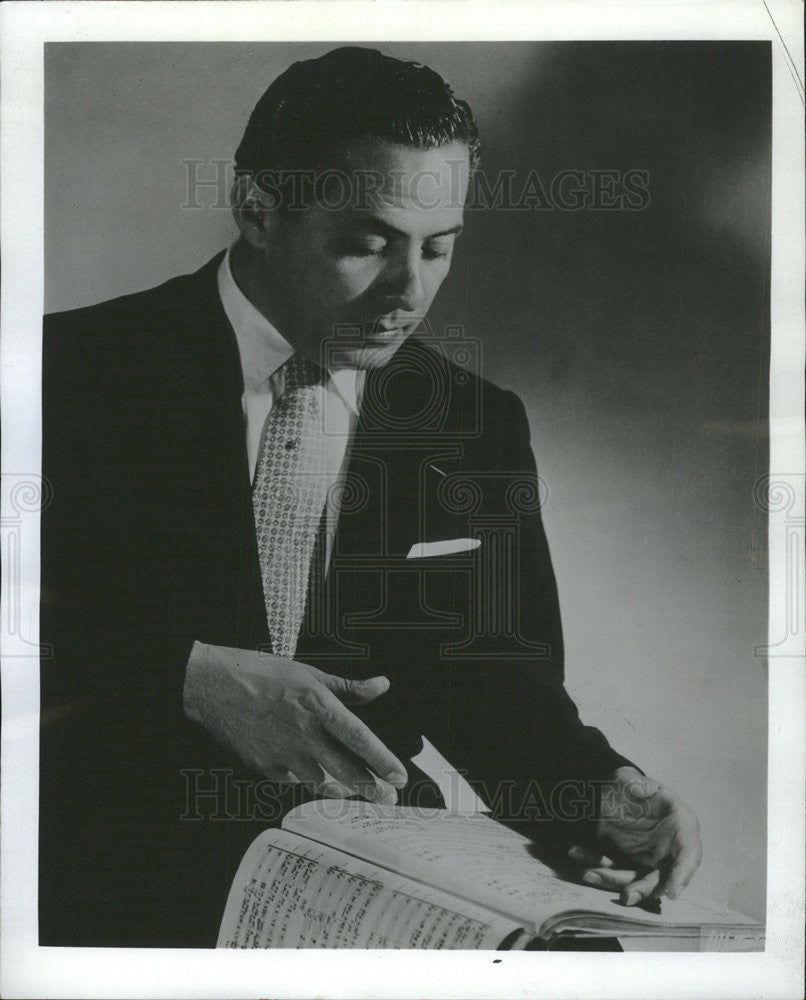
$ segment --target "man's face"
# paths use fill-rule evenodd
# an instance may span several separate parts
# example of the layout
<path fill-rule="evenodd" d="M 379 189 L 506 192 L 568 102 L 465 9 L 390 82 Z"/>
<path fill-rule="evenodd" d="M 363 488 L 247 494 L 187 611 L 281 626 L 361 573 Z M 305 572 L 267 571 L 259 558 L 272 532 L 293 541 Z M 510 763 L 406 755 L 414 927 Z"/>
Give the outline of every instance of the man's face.
<path fill-rule="evenodd" d="M 349 152 L 345 174 L 350 180 L 349 188 L 337 185 L 329 193 L 330 209 L 320 200 L 303 210 L 271 214 L 268 218 L 265 280 L 272 316 L 281 332 L 299 352 L 328 367 L 371 368 L 385 363 L 424 317 L 450 268 L 454 243 L 461 229 L 468 181 L 468 148 L 459 142 L 424 151 L 372 140 Z"/>

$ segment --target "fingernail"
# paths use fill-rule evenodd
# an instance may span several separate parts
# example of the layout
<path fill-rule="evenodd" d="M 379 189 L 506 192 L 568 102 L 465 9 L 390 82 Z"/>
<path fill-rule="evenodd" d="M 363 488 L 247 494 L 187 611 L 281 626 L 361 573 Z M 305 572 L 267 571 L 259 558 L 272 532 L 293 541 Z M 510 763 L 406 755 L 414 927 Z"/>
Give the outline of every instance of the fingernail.
<path fill-rule="evenodd" d="M 575 860 L 579 860 L 582 858 L 583 854 L 582 850 L 578 846 L 574 846 L 569 849 L 568 854 L 571 858 Z"/>
<path fill-rule="evenodd" d="M 405 773 L 398 771 L 392 771 L 385 775 L 385 780 L 389 781 L 393 785 L 401 787 L 405 785 L 407 781 L 407 776 Z"/>
<path fill-rule="evenodd" d="M 626 901 L 625 901 L 627 906 L 631 906 L 640 901 L 640 892 L 633 890 L 627 894 Z"/>
<path fill-rule="evenodd" d="M 598 885 L 602 883 L 602 878 L 598 873 L 592 872 L 586 872 L 583 876 L 583 881 L 589 884 L 594 885 Z"/>

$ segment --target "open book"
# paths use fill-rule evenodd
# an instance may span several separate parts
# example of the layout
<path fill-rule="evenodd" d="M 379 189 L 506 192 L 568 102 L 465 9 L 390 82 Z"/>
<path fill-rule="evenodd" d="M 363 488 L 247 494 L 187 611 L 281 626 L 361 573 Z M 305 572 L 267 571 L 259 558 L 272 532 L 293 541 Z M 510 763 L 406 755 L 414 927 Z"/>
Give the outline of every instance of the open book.
<path fill-rule="evenodd" d="M 443 810 L 381 806 L 358 801 L 333 799 L 310 802 L 291 811 L 283 821 L 283 830 L 268 829 L 253 842 L 242 861 L 230 892 L 218 939 L 218 947 L 245 948 L 288 947 L 481 949 L 524 948 L 534 937 L 646 935 L 696 938 L 715 949 L 738 940 L 740 949 L 763 948 L 762 927 L 750 918 L 715 906 L 684 900 L 662 900 L 662 913 L 619 905 L 617 895 L 564 880 L 534 856 L 532 841 L 480 813 L 460 814 Z"/>

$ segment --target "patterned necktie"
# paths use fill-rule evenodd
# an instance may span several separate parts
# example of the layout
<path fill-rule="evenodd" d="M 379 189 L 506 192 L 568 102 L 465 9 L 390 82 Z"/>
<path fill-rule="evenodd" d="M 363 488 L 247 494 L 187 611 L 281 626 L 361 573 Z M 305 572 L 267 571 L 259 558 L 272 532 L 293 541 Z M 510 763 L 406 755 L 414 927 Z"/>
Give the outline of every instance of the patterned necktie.
<path fill-rule="evenodd" d="M 253 485 L 253 505 L 267 616 L 274 654 L 293 658 L 305 610 L 311 561 L 327 495 L 326 453 L 322 421 L 321 369 L 297 353 L 285 365 L 285 390 L 267 417 Z"/>

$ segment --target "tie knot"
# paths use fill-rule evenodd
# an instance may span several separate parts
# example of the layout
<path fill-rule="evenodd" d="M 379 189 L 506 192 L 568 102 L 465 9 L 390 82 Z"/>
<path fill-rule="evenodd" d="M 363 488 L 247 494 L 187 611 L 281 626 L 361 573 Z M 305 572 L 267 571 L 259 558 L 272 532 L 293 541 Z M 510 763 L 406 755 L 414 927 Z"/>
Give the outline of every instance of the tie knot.
<path fill-rule="evenodd" d="M 287 362 L 284 369 L 285 381 L 285 391 L 293 390 L 322 383 L 323 379 L 323 370 L 318 366 L 299 353 L 295 353 Z"/>

